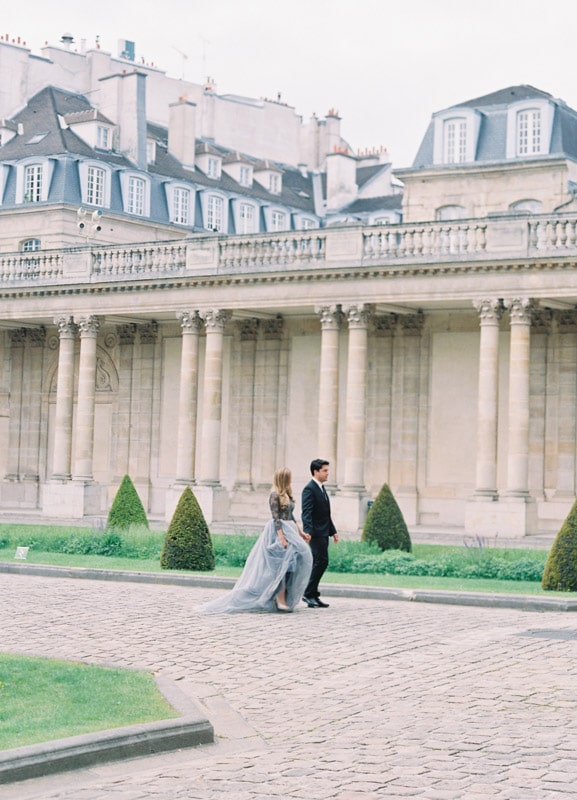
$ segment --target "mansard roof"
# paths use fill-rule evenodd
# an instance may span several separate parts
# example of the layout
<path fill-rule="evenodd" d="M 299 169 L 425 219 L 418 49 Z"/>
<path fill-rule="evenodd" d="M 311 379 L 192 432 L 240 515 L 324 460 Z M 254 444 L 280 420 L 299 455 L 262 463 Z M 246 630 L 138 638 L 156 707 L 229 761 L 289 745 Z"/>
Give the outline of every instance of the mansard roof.
<path fill-rule="evenodd" d="M 484 163 L 506 161 L 511 164 L 512 159 L 507 156 L 507 138 L 508 110 L 511 105 L 523 101 L 545 101 L 553 107 L 553 114 L 550 145 L 548 154 L 535 155 L 530 158 L 543 159 L 555 157 L 567 157 L 577 160 L 577 112 L 561 100 L 555 98 L 550 94 L 529 85 L 518 85 L 504 88 L 483 96 L 471 99 L 434 113 L 419 148 L 412 167 L 421 169 L 434 166 L 435 118 L 453 111 L 457 113 L 461 109 L 472 109 L 479 114 L 479 128 L 474 163 Z M 463 162 L 458 164 L 442 165 L 452 169 L 464 167 Z"/>

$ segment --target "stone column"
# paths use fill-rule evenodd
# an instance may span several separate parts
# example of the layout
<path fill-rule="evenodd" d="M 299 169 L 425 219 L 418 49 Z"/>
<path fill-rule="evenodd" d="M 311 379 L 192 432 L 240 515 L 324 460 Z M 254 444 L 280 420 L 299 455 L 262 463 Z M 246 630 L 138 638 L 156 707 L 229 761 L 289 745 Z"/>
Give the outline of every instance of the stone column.
<path fill-rule="evenodd" d="M 343 490 L 359 492 L 365 491 L 364 469 L 365 453 L 366 421 L 367 340 L 370 314 L 368 306 L 363 304 L 349 307 L 346 311 L 349 329 L 347 376 L 346 393 L 346 425 L 345 440 L 346 446 Z"/>
<path fill-rule="evenodd" d="M 338 382 L 339 360 L 339 334 L 343 314 L 339 306 L 329 306 L 319 307 L 315 310 L 321 321 L 321 350 L 319 384 L 318 430 L 317 451 L 320 457 L 330 462 L 331 468 L 328 486 L 336 486 L 337 429 L 338 423 Z"/>
<path fill-rule="evenodd" d="M 59 333 L 59 352 L 57 382 L 55 416 L 55 426 L 53 452 L 53 462 L 52 477 L 56 479 L 69 480 L 71 476 L 71 454 L 74 384 L 74 362 L 76 326 L 72 317 L 67 317 L 55 320 Z"/>
<path fill-rule="evenodd" d="M 25 349 L 27 334 L 25 327 L 9 331 L 10 346 L 10 405 L 8 453 L 6 479 L 12 481 L 19 481 L 22 476 L 22 468 L 21 464 L 22 458 L 21 448 L 23 416 L 25 375 L 24 366 Z"/>
<path fill-rule="evenodd" d="M 195 473 L 195 459 L 198 389 L 198 369 L 199 335 L 202 325 L 202 321 L 197 312 L 183 312 L 178 316 L 182 329 L 182 343 L 178 419 L 178 438 L 176 460 L 176 483 L 183 484 L 189 484 L 194 481 Z"/>
<path fill-rule="evenodd" d="M 96 346 L 99 324 L 97 318 L 93 316 L 88 316 L 77 320 L 80 331 L 80 349 L 75 448 L 73 479 L 79 481 L 93 481 L 94 432 L 95 400 L 96 388 Z"/>
<path fill-rule="evenodd" d="M 201 454 L 202 458 L 199 470 L 200 483 L 207 486 L 218 486 L 220 477 L 219 471 L 220 455 L 222 400 L 222 383 L 224 328 L 227 321 L 230 317 L 230 313 L 222 310 L 210 310 L 203 313 L 206 330 L 206 347 L 203 392 L 203 407 L 201 441 Z"/>
<path fill-rule="evenodd" d="M 530 329 L 533 306 L 528 298 L 510 300 L 507 304 L 509 310 L 511 331 L 509 379 L 508 438 L 507 491 L 508 496 L 528 497 L 529 420 Z"/>
<path fill-rule="evenodd" d="M 479 314 L 480 324 L 479 374 L 478 389 L 476 477 L 475 495 L 490 498 L 497 498 L 497 440 L 498 418 L 498 378 L 499 356 L 499 322 L 502 315 L 502 303 L 496 299 L 484 299 L 474 304 Z"/>
<path fill-rule="evenodd" d="M 239 351 L 239 394 L 238 398 L 239 416 L 236 481 L 234 488 L 248 490 L 253 489 L 253 471 L 252 454 L 254 427 L 255 387 L 256 347 L 260 321 L 256 317 L 238 322 L 240 342 Z"/>

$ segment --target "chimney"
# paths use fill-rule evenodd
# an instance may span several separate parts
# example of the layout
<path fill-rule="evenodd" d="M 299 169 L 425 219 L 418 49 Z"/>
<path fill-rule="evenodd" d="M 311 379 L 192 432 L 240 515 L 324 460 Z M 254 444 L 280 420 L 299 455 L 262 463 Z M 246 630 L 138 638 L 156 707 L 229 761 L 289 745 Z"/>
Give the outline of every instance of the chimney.
<path fill-rule="evenodd" d="M 168 152 L 178 160 L 184 166 L 194 170 L 195 162 L 196 122 L 196 104 L 180 98 L 179 101 L 169 105 L 168 148 Z"/>
<path fill-rule="evenodd" d="M 357 162 L 355 157 L 350 155 L 346 149 L 335 147 L 334 151 L 326 156 L 326 201 L 327 209 L 332 210 L 340 208 L 355 199 L 357 193 L 356 172 Z"/>
<path fill-rule="evenodd" d="M 146 75 L 135 70 L 100 78 L 101 90 L 99 110 L 116 124 L 119 130 L 118 150 L 126 156 L 140 169 L 146 170 L 147 165 L 146 142 L 147 138 L 146 125 L 146 100 L 145 87 Z"/>

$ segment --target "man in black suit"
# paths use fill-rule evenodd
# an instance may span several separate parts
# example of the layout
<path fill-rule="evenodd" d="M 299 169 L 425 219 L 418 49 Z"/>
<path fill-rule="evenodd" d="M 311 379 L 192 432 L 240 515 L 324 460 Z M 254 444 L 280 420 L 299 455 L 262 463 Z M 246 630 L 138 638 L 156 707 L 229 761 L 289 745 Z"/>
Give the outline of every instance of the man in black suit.
<path fill-rule="evenodd" d="M 330 605 L 320 600 L 319 583 L 329 563 L 328 548 L 330 535 L 336 543 L 340 539 L 331 517 L 330 502 L 324 486 L 329 474 L 329 462 L 321 459 L 316 459 L 311 462 L 310 468 L 312 479 L 303 489 L 301 507 L 303 532 L 310 535 L 310 545 L 313 557 L 313 564 L 310 578 L 303 597 L 304 602 L 311 608 L 325 608 Z"/>

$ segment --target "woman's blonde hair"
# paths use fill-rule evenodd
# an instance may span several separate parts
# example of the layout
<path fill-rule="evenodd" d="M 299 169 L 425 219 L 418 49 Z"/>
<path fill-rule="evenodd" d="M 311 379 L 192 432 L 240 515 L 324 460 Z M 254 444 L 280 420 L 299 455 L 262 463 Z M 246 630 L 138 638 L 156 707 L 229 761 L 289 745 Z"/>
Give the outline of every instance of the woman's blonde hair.
<path fill-rule="evenodd" d="M 279 496 L 279 501 L 281 506 L 287 506 L 293 499 L 291 481 L 292 483 L 292 473 L 288 468 L 284 467 L 275 471 L 273 479 L 273 487 Z"/>

